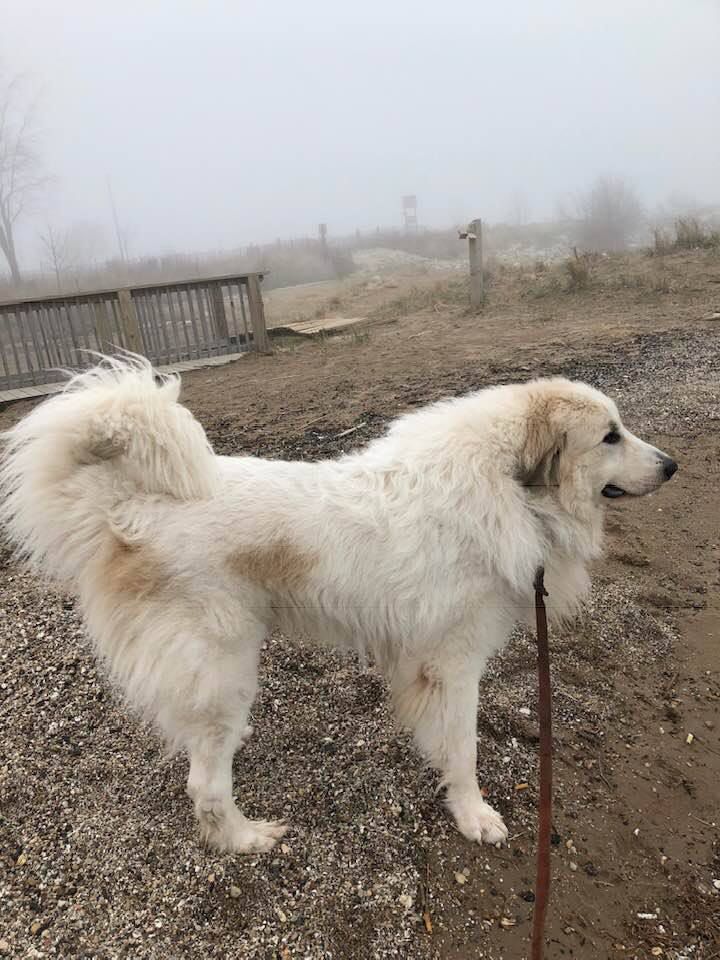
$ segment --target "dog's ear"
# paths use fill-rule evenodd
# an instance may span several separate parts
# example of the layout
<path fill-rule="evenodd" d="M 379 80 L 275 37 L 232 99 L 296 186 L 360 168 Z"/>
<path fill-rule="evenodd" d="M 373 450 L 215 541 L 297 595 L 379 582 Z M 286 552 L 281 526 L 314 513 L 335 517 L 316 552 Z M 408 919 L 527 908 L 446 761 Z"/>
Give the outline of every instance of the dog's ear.
<path fill-rule="evenodd" d="M 526 430 L 522 446 L 519 452 L 518 479 L 523 486 L 534 487 L 544 487 L 557 486 L 559 479 L 559 468 L 560 458 L 566 445 L 567 436 L 561 427 L 560 404 L 553 403 L 552 398 L 544 398 L 534 406 L 526 420 Z"/>

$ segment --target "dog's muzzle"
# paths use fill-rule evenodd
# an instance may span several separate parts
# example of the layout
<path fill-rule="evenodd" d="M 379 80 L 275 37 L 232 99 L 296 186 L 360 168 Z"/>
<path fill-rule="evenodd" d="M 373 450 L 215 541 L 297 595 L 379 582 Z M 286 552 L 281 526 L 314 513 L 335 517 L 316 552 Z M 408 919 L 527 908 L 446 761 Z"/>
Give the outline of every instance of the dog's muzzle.
<path fill-rule="evenodd" d="M 671 479 L 678 469 L 678 463 L 666 455 L 662 455 L 660 462 L 660 469 L 663 483 Z M 627 495 L 627 491 L 620 487 L 614 484 L 607 484 L 601 491 L 602 495 L 607 498 L 614 499 Z"/>

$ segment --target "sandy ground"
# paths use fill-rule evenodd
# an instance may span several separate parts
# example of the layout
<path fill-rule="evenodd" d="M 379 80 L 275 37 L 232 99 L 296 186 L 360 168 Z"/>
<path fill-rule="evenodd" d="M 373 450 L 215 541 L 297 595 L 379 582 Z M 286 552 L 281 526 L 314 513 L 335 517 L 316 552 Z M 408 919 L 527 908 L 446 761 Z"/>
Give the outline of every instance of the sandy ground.
<path fill-rule="evenodd" d="M 720 709 L 718 479 L 720 323 L 703 319 L 720 307 L 720 259 L 697 253 L 659 258 L 614 258 L 594 264 L 589 289 L 569 294 L 562 268 L 494 271 L 482 314 L 467 312 L 462 279 L 406 275 L 367 308 L 368 325 L 338 337 L 279 342 L 275 354 L 187 375 L 184 395 L 219 451 L 301 458 L 331 457 L 380 433 L 391 416 L 430 400 L 492 383 L 557 372 L 585 379 L 615 396 L 630 427 L 677 457 L 681 472 L 655 497 L 609 506 L 607 558 L 596 569 L 594 596 L 581 620 L 551 638 L 555 688 L 556 780 L 548 958 L 664 957 L 707 960 L 720 956 L 720 845 L 717 838 Z M 94 664 L 73 601 L 47 592 L 6 562 L 0 576 L 0 953 L 13 957 L 174 958 L 498 958 L 526 958 L 533 888 L 537 742 L 533 638 L 519 632 L 483 681 L 478 723 L 480 776 L 511 829 L 507 849 L 472 847 L 455 833 L 435 795 L 436 777 L 422 768 L 408 738 L 394 729 L 380 679 L 351 660 L 314 648 L 308 639 L 274 636 L 264 652 L 264 685 L 254 712 L 255 736 L 235 760 L 236 792 L 251 816 L 287 817 L 292 826 L 282 847 L 265 857 L 219 856 L 199 849 L 184 788 L 186 759 L 166 758 L 154 734 L 125 713 Z M 9 424 L 28 407 L 25 403 L 0 412 L 0 424 Z M 334 289 L 311 309 L 333 311 Z M 342 304 L 359 315 L 363 291 Z"/>

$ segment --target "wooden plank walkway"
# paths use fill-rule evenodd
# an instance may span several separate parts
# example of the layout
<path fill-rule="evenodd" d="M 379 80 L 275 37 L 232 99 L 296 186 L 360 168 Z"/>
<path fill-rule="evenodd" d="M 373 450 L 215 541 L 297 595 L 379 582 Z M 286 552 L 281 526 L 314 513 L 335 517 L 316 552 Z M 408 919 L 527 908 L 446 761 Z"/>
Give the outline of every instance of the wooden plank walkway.
<path fill-rule="evenodd" d="M 179 373 L 205 367 L 224 365 L 238 360 L 247 355 L 245 352 L 236 353 L 185 361 L 163 366 L 156 366 L 155 369 L 163 373 Z M 34 385 L 4 391 L 0 391 L 0 406 L 25 399 L 32 399 L 53 394 L 61 391 L 64 386 L 64 381 L 53 383 Z"/>
<path fill-rule="evenodd" d="M 298 334 L 305 335 L 313 335 L 322 332 L 330 332 L 365 322 L 368 319 L 364 317 L 351 317 L 347 318 L 335 318 L 309 319 L 289 322 L 285 322 L 271 329 L 271 332 L 276 335 L 282 330 L 290 330 Z"/>

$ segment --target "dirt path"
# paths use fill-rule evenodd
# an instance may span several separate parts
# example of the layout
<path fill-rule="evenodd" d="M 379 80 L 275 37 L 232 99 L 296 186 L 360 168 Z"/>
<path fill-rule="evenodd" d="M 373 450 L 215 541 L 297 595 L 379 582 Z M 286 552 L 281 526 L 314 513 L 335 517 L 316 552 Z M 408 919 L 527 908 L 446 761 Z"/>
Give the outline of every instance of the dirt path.
<path fill-rule="evenodd" d="M 615 396 L 630 427 L 678 457 L 679 475 L 654 497 L 609 507 L 607 559 L 597 567 L 593 599 L 579 622 L 552 637 L 555 688 L 556 796 L 549 959 L 665 956 L 679 960 L 710 960 L 720 954 L 720 848 L 718 844 L 720 751 L 719 572 L 720 324 L 699 320 L 716 307 L 720 261 L 698 254 L 657 265 L 629 260 L 600 266 L 591 290 L 571 295 L 552 288 L 546 276 L 508 274 L 497 278 L 483 317 L 465 314 L 458 283 L 401 292 L 400 300 L 376 306 L 376 323 L 363 333 L 312 342 L 186 377 L 184 395 L 219 451 L 307 458 L 333 456 L 380 433 L 389 418 L 417 404 L 491 383 L 555 373 L 586 379 Z M 278 855 L 247 860 L 199 851 L 184 793 L 185 760 L 163 760 L 157 741 L 115 704 L 88 654 L 74 606 L 5 568 L 1 573 L 0 789 L 3 911 L 0 933 L 9 956 L 315 958 L 431 958 L 525 958 L 534 872 L 536 730 L 533 638 L 520 632 L 483 681 L 478 733 L 481 773 L 514 838 L 506 850 L 471 847 L 455 833 L 434 796 L 435 778 L 421 769 L 408 739 L 394 731 L 380 680 L 352 662 L 292 638 L 273 637 L 265 654 L 263 689 L 254 713 L 257 733 L 236 762 L 237 791 L 253 815 L 286 815 L 293 827 Z M 6 424 L 24 408 L 0 412 Z"/>

